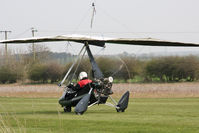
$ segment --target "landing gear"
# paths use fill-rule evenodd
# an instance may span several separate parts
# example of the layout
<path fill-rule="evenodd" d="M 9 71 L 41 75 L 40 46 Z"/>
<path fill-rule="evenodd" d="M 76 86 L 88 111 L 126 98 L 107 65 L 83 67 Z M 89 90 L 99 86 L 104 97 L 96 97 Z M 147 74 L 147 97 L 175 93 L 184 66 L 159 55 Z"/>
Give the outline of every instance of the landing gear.
<path fill-rule="evenodd" d="M 64 112 L 71 112 L 71 107 L 64 107 Z"/>
<path fill-rule="evenodd" d="M 84 112 L 76 112 L 76 115 L 83 115 Z"/>
<path fill-rule="evenodd" d="M 116 109 L 117 112 L 125 112 L 125 109 Z"/>
<path fill-rule="evenodd" d="M 130 94 L 128 90 L 121 98 L 120 101 L 119 100 L 117 107 L 119 108 L 116 108 L 116 111 L 119 112 L 124 112 L 127 107 L 128 107 L 129 95 Z"/>

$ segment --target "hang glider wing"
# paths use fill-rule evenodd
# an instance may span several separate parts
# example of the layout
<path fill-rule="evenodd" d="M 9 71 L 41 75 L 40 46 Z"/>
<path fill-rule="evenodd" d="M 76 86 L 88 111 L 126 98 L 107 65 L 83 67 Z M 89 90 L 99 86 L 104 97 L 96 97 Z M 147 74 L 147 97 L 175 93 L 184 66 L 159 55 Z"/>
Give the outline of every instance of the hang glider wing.
<path fill-rule="evenodd" d="M 111 39 L 104 41 L 107 43 L 121 44 L 134 45 L 152 46 L 168 46 L 183 47 L 199 47 L 199 44 L 193 43 L 185 43 L 181 42 L 167 41 L 161 40 L 150 38 L 133 39 L 131 38 L 119 38 L 117 39 Z"/>
<path fill-rule="evenodd" d="M 142 38 L 138 39 L 130 38 L 111 38 L 97 37 L 81 35 L 62 35 L 60 36 L 42 37 L 26 38 L 22 39 L 18 39 L 6 40 L 0 41 L 0 43 L 25 43 L 42 42 L 46 42 L 65 41 L 71 41 L 75 42 L 82 43 L 88 42 L 88 44 L 93 45 L 104 47 L 105 43 L 119 44 L 130 45 L 134 45 L 153 46 L 166 46 L 185 47 L 199 47 L 199 44 L 193 43 L 185 43 L 181 42 L 167 41 L 150 38 Z"/>
<path fill-rule="evenodd" d="M 105 43 L 102 38 L 97 37 L 93 37 L 81 35 L 59 35 L 61 36 L 57 36 L 41 37 L 25 38 L 20 39 L 16 39 L 6 40 L 0 41 L 0 43 L 25 43 L 42 42 L 49 42 L 66 41 L 71 41 L 75 42 L 82 43 L 88 42 L 88 44 L 93 45 L 99 46 L 103 47 L 105 44 Z"/>

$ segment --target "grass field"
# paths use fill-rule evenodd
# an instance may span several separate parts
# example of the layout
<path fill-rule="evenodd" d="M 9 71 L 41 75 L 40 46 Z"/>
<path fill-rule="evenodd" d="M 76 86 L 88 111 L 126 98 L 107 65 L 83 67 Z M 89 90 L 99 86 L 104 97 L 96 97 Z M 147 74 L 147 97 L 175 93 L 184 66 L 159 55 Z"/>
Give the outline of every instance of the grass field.
<path fill-rule="evenodd" d="M 107 107 L 103 105 L 97 106 L 90 108 L 84 115 L 80 116 L 76 115 L 73 113 L 64 113 L 59 105 L 58 106 L 57 98 L 20 98 L 4 97 L 0 97 L 0 132 L 3 133 L 51 133 L 119 133 L 199 133 L 199 98 L 131 98 L 130 100 L 128 109 L 123 113 L 117 113 L 113 108 Z"/>

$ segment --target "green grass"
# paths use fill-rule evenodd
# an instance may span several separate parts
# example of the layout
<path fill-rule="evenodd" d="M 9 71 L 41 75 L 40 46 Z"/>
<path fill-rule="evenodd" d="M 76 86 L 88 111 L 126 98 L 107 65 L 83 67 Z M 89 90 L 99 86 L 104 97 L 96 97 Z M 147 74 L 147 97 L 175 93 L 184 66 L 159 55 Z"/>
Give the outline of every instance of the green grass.
<path fill-rule="evenodd" d="M 58 104 L 57 99 L 53 98 L 10 98 L 0 97 L 0 132 L 7 133 L 13 132 L 20 133 L 61 133 L 199 133 L 199 98 L 180 98 L 176 99 L 172 98 L 166 99 L 162 98 L 156 99 L 149 98 L 135 99 L 130 99 L 129 106 L 125 113 L 117 113 L 114 108 L 107 107 L 103 105 L 91 107 L 84 115 L 80 116 L 76 115 L 73 113 L 64 113 L 61 108 Z"/>

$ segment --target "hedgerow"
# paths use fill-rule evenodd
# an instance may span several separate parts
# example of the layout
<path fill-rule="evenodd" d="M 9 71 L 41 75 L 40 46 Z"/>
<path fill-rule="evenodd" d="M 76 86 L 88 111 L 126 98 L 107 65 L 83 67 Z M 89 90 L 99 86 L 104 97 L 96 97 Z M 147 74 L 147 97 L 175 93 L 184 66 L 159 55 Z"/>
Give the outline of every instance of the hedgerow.
<path fill-rule="evenodd" d="M 199 61 L 198 57 L 194 56 L 189 56 L 181 57 L 177 56 L 161 57 L 154 58 L 145 60 L 136 58 L 131 56 L 121 56 L 117 58 L 113 56 L 103 56 L 95 58 L 98 65 L 105 77 L 112 76 L 115 80 L 115 82 L 170 82 L 193 81 L 197 81 L 199 78 Z M 30 54 L 23 56 L 16 56 L 10 55 L 6 57 L 0 57 L 0 83 L 13 83 L 19 81 L 28 81 L 27 79 L 34 82 L 47 83 L 51 83 L 58 82 L 62 79 L 69 69 L 73 62 L 67 63 L 63 65 L 63 61 L 61 64 L 56 61 L 52 61 L 48 56 L 48 52 L 45 48 L 43 54 L 41 49 L 37 55 L 35 61 Z M 92 68 L 88 57 L 83 59 L 80 63 L 75 64 L 74 68 L 73 68 L 69 77 L 77 79 L 78 75 L 81 71 L 86 71 L 91 78 L 92 76 Z"/>

